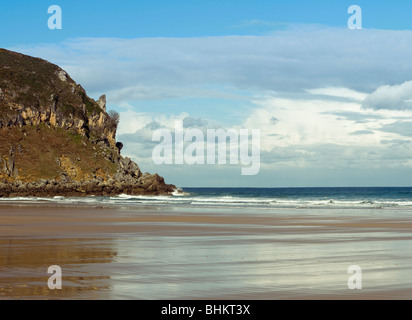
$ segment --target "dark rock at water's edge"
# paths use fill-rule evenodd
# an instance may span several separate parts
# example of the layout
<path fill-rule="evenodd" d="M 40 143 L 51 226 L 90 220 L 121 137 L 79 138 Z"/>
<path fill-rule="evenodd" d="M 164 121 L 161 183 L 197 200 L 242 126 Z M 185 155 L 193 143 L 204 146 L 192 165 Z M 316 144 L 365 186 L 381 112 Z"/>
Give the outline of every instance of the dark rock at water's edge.
<path fill-rule="evenodd" d="M 19 181 L 11 183 L 0 183 L 0 197 L 44 197 L 65 196 L 69 197 L 94 195 L 97 196 L 113 196 L 121 194 L 138 195 L 171 195 L 175 190 L 175 186 L 165 184 L 164 179 L 158 175 L 144 174 L 141 180 L 131 183 L 125 183 L 114 180 L 102 181 L 95 179 L 91 181 L 83 182 L 72 181 L 70 182 L 62 182 L 55 180 L 47 180 L 43 179 L 36 182 L 23 182 Z"/>
<path fill-rule="evenodd" d="M 60 179 L 41 179 L 36 181 L 30 182 L 18 180 L 12 182 L 0 183 L 0 197 L 26 197 L 30 196 L 35 197 L 74 196 L 88 196 L 92 195 L 105 196 L 112 196 L 121 194 L 138 195 L 169 195 L 176 191 L 176 186 L 165 183 L 164 179 L 157 174 L 152 175 L 148 173 L 142 174 L 137 164 L 132 161 L 128 158 L 120 158 L 118 170 L 111 179 L 105 180 L 100 177 L 96 177 L 87 181 L 80 181 L 72 180 L 66 173 L 62 173 Z"/>
<path fill-rule="evenodd" d="M 106 96 L 102 95 L 97 102 L 87 96 L 85 90 L 73 81 L 67 73 L 59 67 L 44 60 L 5 50 L 0 48 L 0 197 L 29 196 L 75 196 L 127 194 L 138 195 L 159 195 L 172 194 L 176 189 L 175 185 L 166 184 L 163 178 L 156 174 L 143 174 L 137 164 L 130 159 L 119 154 L 124 144 L 115 141 L 119 115 L 114 112 L 106 112 Z"/>

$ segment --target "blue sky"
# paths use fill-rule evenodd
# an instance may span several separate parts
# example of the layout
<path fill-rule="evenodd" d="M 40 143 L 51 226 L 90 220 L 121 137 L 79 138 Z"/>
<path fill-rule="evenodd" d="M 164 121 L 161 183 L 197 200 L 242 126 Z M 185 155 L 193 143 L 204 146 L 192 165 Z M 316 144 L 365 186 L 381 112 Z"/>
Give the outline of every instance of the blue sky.
<path fill-rule="evenodd" d="M 345 26 L 348 18 L 347 9 L 352 3 L 361 6 L 364 13 L 363 24 L 365 28 L 389 29 L 396 30 L 410 29 L 412 22 L 409 15 L 412 11 L 412 3 L 406 0 L 384 1 L 369 0 L 349 1 L 333 1 L 329 0 L 317 1 L 293 0 L 285 1 L 263 0 L 225 0 L 163 1 L 155 0 L 151 1 L 121 0 L 116 2 L 91 0 L 87 1 L 73 0 L 68 1 L 46 0 L 16 0 L 1 2 L 0 19 L 3 30 L 2 41 L 4 46 L 20 44 L 63 41 L 68 38 L 87 37 L 116 37 L 125 38 L 148 37 L 190 37 L 258 34 L 284 27 L 289 24 L 319 24 L 338 27 Z M 61 6 L 64 14 L 63 30 L 52 32 L 47 28 L 47 7 L 55 4 Z"/>
<path fill-rule="evenodd" d="M 27 1 L 18 0 L 2 3 L 0 13 L 1 47 L 44 58 L 62 67 L 96 99 L 104 92 L 108 97 L 108 108 L 119 111 L 122 116 L 117 138 L 125 144 L 123 154 L 133 158 L 144 171 L 157 172 L 178 186 L 253 186 L 257 187 L 324 186 L 410 186 L 412 179 L 412 44 L 412 2 L 408 1 L 219 1 L 212 0 L 204 1 Z M 186 123 L 205 132 L 210 128 L 261 129 L 261 169 L 257 176 L 242 176 L 237 165 L 154 165 L 151 154 L 155 144 L 151 139 L 155 128 L 173 128 L 175 119 L 185 119 Z M 47 8 L 51 5 L 61 5 L 63 17 L 63 30 L 49 30 Z M 348 7 L 354 3 L 362 8 L 362 30 L 347 29 Z"/>

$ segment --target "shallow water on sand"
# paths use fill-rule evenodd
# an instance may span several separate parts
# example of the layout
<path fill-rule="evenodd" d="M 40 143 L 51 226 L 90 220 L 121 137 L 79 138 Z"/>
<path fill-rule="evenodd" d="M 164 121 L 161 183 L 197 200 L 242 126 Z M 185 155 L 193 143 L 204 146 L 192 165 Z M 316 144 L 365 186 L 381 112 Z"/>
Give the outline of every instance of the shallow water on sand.
<path fill-rule="evenodd" d="M 406 210 L 359 210 L 274 209 L 270 210 L 190 208 L 134 208 L 57 207 L 12 206 L 0 208 L 0 299 L 299 299 L 322 298 L 331 299 L 412 298 L 412 218 Z M 59 265 L 62 270 L 62 290 L 51 290 L 47 288 L 48 268 L 52 265 Z M 362 272 L 362 290 L 350 290 L 347 283 L 350 275 L 347 268 L 352 265 L 360 265 Z"/>

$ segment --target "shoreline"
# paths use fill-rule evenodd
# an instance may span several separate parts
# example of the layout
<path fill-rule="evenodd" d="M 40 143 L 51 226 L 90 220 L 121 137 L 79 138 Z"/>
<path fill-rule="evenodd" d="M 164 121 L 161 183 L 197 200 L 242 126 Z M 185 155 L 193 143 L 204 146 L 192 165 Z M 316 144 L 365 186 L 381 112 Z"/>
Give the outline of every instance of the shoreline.
<path fill-rule="evenodd" d="M 412 295 L 412 265 L 409 249 L 412 244 L 412 216 L 392 212 L 386 215 L 374 214 L 367 210 L 330 210 L 300 209 L 253 210 L 205 208 L 157 207 L 144 206 L 140 207 L 117 206 L 112 207 L 28 205 L 18 206 L 0 205 L 0 299 L 175 299 L 179 300 L 204 299 L 247 299 L 409 299 Z M 58 291 L 49 290 L 46 284 L 48 276 L 46 270 L 49 265 L 61 265 L 63 274 L 63 289 Z M 363 290 L 350 290 L 347 286 L 349 275 L 347 271 L 350 265 L 362 266 Z"/>

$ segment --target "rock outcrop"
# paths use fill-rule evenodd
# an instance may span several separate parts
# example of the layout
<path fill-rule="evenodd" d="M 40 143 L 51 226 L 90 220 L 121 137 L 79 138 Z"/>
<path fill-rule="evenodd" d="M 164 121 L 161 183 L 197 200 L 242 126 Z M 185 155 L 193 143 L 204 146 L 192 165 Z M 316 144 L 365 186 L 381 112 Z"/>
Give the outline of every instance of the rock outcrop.
<path fill-rule="evenodd" d="M 119 117 L 115 112 L 106 113 L 106 96 L 102 95 L 97 101 L 87 96 L 85 90 L 79 85 L 63 70 L 57 66 L 46 61 L 6 50 L 0 48 L 0 196 L 49 196 L 114 195 L 123 193 L 130 194 L 170 194 L 175 190 L 175 186 L 166 184 L 163 178 L 155 174 L 142 173 L 138 165 L 128 158 L 120 155 L 123 144 L 116 141 L 116 133 Z"/>

